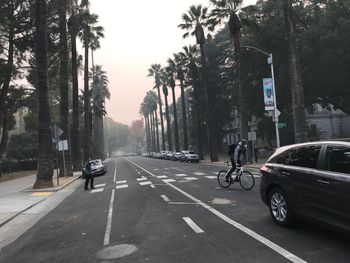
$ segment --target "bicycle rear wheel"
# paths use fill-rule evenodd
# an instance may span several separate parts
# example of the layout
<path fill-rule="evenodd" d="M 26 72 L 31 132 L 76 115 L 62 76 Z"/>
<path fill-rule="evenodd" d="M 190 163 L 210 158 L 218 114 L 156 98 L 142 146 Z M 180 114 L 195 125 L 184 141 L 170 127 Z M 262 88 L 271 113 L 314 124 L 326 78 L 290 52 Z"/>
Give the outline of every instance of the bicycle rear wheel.
<path fill-rule="evenodd" d="M 224 188 L 228 188 L 232 183 L 232 179 L 230 175 L 226 181 L 226 176 L 227 172 L 226 170 L 222 170 L 218 173 L 217 178 L 218 182 L 220 186 Z"/>
<path fill-rule="evenodd" d="M 250 190 L 254 187 L 255 183 L 255 180 L 253 174 L 248 171 L 243 171 L 243 172 L 240 176 L 239 181 L 242 188 L 246 190 Z"/>

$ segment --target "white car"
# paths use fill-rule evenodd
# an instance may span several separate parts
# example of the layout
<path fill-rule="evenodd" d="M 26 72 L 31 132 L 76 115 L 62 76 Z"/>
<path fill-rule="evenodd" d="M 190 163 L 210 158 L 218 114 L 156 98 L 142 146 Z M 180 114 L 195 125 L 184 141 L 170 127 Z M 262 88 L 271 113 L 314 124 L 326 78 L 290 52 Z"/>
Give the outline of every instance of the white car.
<path fill-rule="evenodd" d="M 195 153 L 192 151 L 181 151 L 181 161 L 190 162 L 199 162 L 199 155 Z"/>

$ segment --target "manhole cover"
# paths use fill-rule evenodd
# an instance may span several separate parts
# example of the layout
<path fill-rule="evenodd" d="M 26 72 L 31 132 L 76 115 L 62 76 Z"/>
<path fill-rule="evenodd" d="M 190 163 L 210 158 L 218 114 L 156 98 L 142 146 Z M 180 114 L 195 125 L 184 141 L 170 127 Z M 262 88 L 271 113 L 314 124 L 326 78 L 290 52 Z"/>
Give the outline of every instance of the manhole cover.
<path fill-rule="evenodd" d="M 106 260 L 112 259 L 121 258 L 129 255 L 137 251 L 137 247 L 133 245 L 127 244 L 122 244 L 118 245 L 105 248 L 101 250 L 97 253 L 97 257 L 101 259 L 108 259 Z"/>

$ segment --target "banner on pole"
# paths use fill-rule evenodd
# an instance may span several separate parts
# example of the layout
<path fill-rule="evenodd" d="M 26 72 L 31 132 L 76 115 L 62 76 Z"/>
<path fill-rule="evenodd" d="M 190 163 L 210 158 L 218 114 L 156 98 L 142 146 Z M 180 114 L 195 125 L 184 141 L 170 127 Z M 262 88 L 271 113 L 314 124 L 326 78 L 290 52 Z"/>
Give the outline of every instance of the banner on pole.
<path fill-rule="evenodd" d="M 265 110 L 270 111 L 275 109 L 275 106 L 273 92 L 273 83 L 272 78 L 263 78 L 263 88 L 264 98 Z"/>

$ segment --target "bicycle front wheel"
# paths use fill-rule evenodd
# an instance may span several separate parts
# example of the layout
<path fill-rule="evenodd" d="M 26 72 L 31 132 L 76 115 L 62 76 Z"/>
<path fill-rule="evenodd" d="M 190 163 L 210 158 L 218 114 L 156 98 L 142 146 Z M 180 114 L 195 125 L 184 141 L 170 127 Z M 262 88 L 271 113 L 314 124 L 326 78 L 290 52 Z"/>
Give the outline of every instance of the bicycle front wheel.
<path fill-rule="evenodd" d="M 255 180 L 253 174 L 248 171 L 244 171 L 240 176 L 240 177 L 239 181 L 242 188 L 246 190 L 250 190 L 254 187 L 255 183 Z"/>
<path fill-rule="evenodd" d="M 227 172 L 226 170 L 222 170 L 218 173 L 217 178 L 218 182 L 220 186 L 224 188 L 228 188 L 231 185 L 232 181 L 231 176 L 228 177 L 230 178 L 226 178 Z"/>

